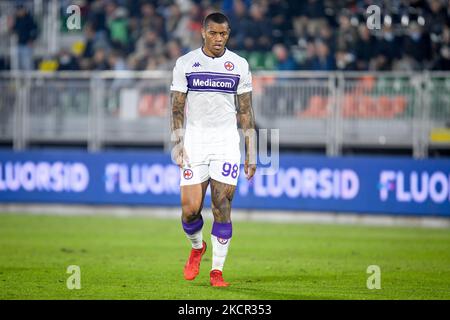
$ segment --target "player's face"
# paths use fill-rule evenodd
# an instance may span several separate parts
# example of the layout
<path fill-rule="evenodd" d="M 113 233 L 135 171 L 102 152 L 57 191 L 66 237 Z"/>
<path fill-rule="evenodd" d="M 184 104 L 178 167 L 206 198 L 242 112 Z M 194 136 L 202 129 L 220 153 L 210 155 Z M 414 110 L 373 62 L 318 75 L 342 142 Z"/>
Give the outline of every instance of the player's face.
<path fill-rule="evenodd" d="M 204 47 L 207 52 L 215 56 L 222 56 L 224 49 L 229 37 L 230 29 L 227 23 L 223 23 L 219 24 L 220 23 L 209 22 L 206 29 L 202 28 L 202 34 L 204 41 Z"/>

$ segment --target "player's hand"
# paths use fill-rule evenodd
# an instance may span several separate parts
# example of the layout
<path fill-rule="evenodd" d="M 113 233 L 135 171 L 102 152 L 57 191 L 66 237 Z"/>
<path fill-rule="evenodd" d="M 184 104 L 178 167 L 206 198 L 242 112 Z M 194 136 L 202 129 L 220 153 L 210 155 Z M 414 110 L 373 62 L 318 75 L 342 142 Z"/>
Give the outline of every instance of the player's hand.
<path fill-rule="evenodd" d="M 245 160 L 244 167 L 244 171 L 248 180 L 250 180 L 254 175 L 256 171 L 256 164 L 249 164 L 248 160 Z"/>
<path fill-rule="evenodd" d="M 178 154 L 177 154 L 175 159 L 177 164 L 180 168 L 189 167 L 190 167 L 189 158 L 186 151 L 184 147 L 183 147 L 179 149 Z"/>

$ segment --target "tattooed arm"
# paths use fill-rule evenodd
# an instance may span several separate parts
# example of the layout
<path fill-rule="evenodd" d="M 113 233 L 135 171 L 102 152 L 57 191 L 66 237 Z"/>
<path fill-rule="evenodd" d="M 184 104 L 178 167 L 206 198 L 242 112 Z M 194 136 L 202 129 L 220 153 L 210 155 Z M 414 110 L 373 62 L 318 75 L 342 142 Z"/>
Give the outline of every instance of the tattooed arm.
<path fill-rule="evenodd" d="M 175 140 L 175 145 L 174 150 L 175 152 L 174 159 L 181 168 L 183 166 L 183 162 L 188 160 L 186 153 L 183 146 L 184 140 L 183 142 L 184 111 L 186 99 L 187 94 L 180 92 L 176 91 L 172 91 L 171 94 L 172 109 L 171 118 L 171 127 L 172 141 Z"/>
<path fill-rule="evenodd" d="M 256 170 L 256 140 L 255 121 L 254 114 L 252 106 L 252 91 L 237 95 L 238 105 L 238 118 L 239 122 L 244 134 L 245 140 L 245 159 L 244 170 L 248 180 L 250 180 L 253 176 Z"/>

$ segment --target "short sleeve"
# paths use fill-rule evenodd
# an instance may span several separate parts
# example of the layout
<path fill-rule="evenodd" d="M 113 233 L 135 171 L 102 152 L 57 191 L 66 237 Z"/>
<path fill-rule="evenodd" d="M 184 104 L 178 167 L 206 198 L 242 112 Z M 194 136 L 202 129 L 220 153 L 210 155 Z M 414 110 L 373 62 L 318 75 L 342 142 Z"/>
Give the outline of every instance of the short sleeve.
<path fill-rule="evenodd" d="M 170 89 L 172 91 L 177 91 L 185 93 L 188 91 L 186 75 L 185 76 L 184 70 L 181 59 L 179 58 L 176 62 L 176 64 L 173 70 L 173 74 L 172 83 Z"/>
<path fill-rule="evenodd" d="M 243 69 L 240 78 L 239 84 L 237 90 L 237 94 L 239 95 L 248 92 L 252 91 L 252 76 L 247 61 L 245 61 Z"/>

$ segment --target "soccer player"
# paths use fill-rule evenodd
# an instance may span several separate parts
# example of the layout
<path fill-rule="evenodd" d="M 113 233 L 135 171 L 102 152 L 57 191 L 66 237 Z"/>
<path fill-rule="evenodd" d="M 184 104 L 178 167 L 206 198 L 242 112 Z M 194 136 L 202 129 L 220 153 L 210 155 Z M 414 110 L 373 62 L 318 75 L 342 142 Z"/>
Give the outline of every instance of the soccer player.
<path fill-rule="evenodd" d="M 230 26 L 227 17 L 220 13 L 212 13 L 204 19 L 201 32 L 204 42 L 203 46 L 186 54 L 178 59 L 173 71 L 173 81 L 171 85 L 172 117 L 172 136 L 176 139 L 173 157 L 181 169 L 181 190 L 182 226 L 192 245 L 190 256 L 184 267 L 184 276 L 186 280 L 194 280 L 198 274 L 202 257 L 207 249 L 202 233 L 203 219 L 201 213 L 206 190 L 209 184 L 211 188 L 212 211 L 214 216 L 214 221 L 211 234 L 212 252 L 212 267 L 210 273 L 210 284 L 216 287 L 225 287 L 229 285 L 223 278 L 222 271 L 232 236 L 231 205 L 239 175 L 240 163 L 239 135 L 237 124 L 238 119 L 245 136 L 245 156 L 244 169 L 247 179 L 251 179 L 256 171 L 254 133 L 255 123 L 252 105 L 252 78 L 247 61 L 225 47 L 230 34 Z M 186 104 L 186 127 L 183 135 Z M 238 105 L 234 105 L 236 96 Z"/>

